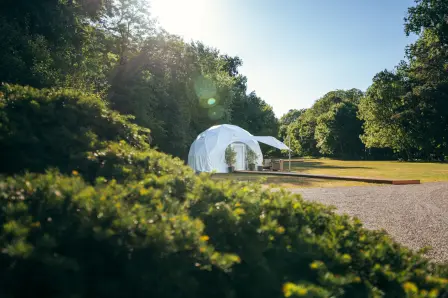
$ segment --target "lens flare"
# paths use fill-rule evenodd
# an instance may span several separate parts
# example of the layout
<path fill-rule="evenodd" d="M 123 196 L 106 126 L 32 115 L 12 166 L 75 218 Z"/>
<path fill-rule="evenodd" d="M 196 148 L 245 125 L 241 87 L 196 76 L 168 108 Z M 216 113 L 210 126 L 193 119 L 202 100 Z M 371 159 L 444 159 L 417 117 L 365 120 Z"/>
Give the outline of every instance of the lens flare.
<path fill-rule="evenodd" d="M 215 105 L 216 101 L 214 98 L 210 98 L 211 99 L 208 99 L 207 103 L 209 103 L 207 104 L 211 106 Z"/>
<path fill-rule="evenodd" d="M 216 87 L 213 81 L 203 76 L 199 76 L 199 77 L 195 79 L 194 87 L 196 93 L 200 100 L 201 99 L 206 99 L 213 98 L 216 94 Z"/>
<path fill-rule="evenodd" d="M 209 118 L 213 120 L 217 120 L 223 118 L 225 113 L 225 109 L 221 106 L 219 105 L 217 105 L 209 109 L 208 114 Z"/>

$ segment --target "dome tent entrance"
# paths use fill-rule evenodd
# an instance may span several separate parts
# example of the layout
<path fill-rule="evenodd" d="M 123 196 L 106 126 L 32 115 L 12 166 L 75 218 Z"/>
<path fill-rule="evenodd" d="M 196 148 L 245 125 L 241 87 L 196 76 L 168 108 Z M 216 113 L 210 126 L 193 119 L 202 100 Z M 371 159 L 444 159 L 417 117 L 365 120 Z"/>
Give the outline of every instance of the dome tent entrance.
<path fill-rule="evenodd" d="M 228 167 L 225 161 L 225 150 L 230 144 L 237 152 L 237 169 L 245 169 L 246 165 L 245 156 L 246 152 L 244 144 L 257 154 L 257 158 L 256 165 L 262 165 L 263 159 L 262 153 L 257 139 L 262 137 L 255 137 L 247 131 L 235 125 L 224 124 L 211 127 L 200 134 L 198 136 L 191 146 L 188 157 L 188 165 L 198 172 L 210 172 L 214 171 L 218 173 L 228 173 Z M 273 137 L 263 137 L 264 139 L 259 139 L 259 141 L 280 149 L 290 149 Z"/>

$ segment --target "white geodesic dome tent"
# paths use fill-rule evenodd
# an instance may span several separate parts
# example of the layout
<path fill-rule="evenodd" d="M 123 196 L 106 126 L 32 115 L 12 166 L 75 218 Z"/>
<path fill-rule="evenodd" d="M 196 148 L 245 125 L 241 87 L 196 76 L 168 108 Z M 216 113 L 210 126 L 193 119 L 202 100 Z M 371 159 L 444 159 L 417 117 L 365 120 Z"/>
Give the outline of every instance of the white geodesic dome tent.
<path fill-rule="evenodd" d="M 258 137 L 254 136 L 247 131 L 235 125 L 223 124 L 214 126 L 199 134 L 191 146 L 188 157 L 188 165 L 193 168 L 196 172 L 210 172 L 214 171 L 218 173 L 228 173 L 228 166 L 225 161 L 225 150 L 230 144 L 237 153 L 237 163 L 234 168 L 237 170 L 245 170 L 247 167 L 245 156 L 246 152 L 246 146 L 253 150 L 258 155 L 256 166 L 261 166 L 263 162 L 263 156 L 258 141 L 262 142 L 280 149 L 289 149 L 285 144 L 272 137 Z"/>
<path fill-rule="evenodd" d="M 198 172 L 210 172 L 215 171 L 218 173 L 224 173 L 228 172 L 228 167 L 225 161 L 225 151 L 228 146 L 232 144 L 245 144 L 255 152 L 258 156 L 257 165 L 262 165 L 263 159 L 260 147 L 257 141 L 253 139 L 251 134 L 245 130 L 237 126 L 225 124 L 214 126 L 201 133 L 191 145 L 188 157 L 188 165 Z M 238 158 L 238 151 L 237 153 L 237 160 Z"/>

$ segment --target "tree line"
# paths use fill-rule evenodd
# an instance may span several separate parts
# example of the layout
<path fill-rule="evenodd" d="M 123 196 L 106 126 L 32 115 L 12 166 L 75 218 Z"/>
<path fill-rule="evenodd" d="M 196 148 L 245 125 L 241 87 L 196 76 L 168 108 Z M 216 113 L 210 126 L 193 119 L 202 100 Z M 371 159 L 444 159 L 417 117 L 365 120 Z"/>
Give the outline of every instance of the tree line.
<path fill-rule="evenodd" d="M 87 1 L 33 0 L 6 1 L 0 2 L 0 31 L 3 35 L 0 50 L 0 82 L 27 85 L 38 88 L 69 88 L 99 94 L 111 108 L 124 114 L 133 115 L 135 124 L 151 129 L 152 146 L 178 157 L 186 158 L 190 145 L 199 133 L 216 124 L 231 123 L 247 129 L 254 134 L 277 135 L 278 121 L 270 106 L 253 92 L 247 90 L 247 79 L 237 71 L 242 64 L 241 58 L 228 56 L 199 42 L 186 42 L 180 37 L 170 34 L 155 24 L 149 12 L 149 0 L 91 0 Z"/>
<path fill-rule="evenodd" d="M 394 69 L 379 72 L 366 92 L 356 89 L 331 91 L 316 101 L 310 109 L 292 110 L 277 120 L 272 108 L 255 93 L 247 90 L 247 78 L 238 72 L 243 60 L 222 53 L 199 42 L 186 42 L 181 38 L 165 31 L 156 24 L 150 14 L 147 0 L 91 0 L 87 1 L 31 0 L 6 0 L 0 3 L 0 27 L 2 46 L 0 50 L 0 82 L 27 85 L 38 88 L 70 88 L 100 95 L 109 107 L 123 114 L 132 115 L 134 123 L 150 129 L 152 146 L 175 156 L 186 158 L 190 144 L 199 133 L 213 125 L 227 123 L 238 125 L 256 135 L 278 135 L 280 139 L 289 142 L 296 155 L 328 156 L 332 157 L 381 159 L 390 158 L 444 160 L 448 153 L 447 137 L 448 127 L 448 27 L 446 18 L 448 11 L 445 1 L 417 0 L 414 7 L 409 8 L 404 27 L 406 34 L 416 33 L 420 38 L 405 49 L 406 60 L 399 63 Z"/>
<path fill-rule="evenodd" d="M 302 110 L 292 109 L 280 119 L 279 133 L 282 140 L 291 141 L 293 152 L 298 155 L 327 156 L 343 158 L 368 158 L 372 159 L 399 158 L 410 160 L 446 160 L 448 153 L 448 2 L 440 0 L 417 0 L 415 6 L 408 9 L 404 27 L 406 35 L 418 34 L 418 41 L 406 47 L 405 54 L 406 60 L 402 61 L 392 70 L 383 70 L 374 76 L 372 85 L 364 93 L 357 89 L 332 91 L 317 100 L 311 108 Z"/>

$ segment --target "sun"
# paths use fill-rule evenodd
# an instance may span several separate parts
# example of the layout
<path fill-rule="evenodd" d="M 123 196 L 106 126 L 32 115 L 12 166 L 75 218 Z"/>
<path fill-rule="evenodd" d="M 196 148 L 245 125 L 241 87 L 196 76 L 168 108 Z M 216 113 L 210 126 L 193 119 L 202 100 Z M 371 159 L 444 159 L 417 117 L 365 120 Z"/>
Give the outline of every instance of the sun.
<path fill-rule="evenodd" d="M 150 0 L 151 11 L 152 15 L 156 18 L 162 27 L 171 33 L 183 36 L 187 38 L 197 38 L 203 31 L 207 30 L 207 23 L 212 17 L 211 0 Z"/>

